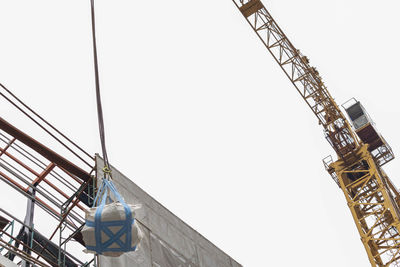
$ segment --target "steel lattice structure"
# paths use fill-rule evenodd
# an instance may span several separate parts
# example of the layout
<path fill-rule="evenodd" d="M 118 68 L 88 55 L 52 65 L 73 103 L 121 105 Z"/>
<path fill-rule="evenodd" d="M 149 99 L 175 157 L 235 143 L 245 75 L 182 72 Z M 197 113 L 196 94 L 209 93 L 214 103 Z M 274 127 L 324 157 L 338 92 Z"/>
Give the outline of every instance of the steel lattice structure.
<path fill-rule="evenodd" d="M 300 53 L 289 40 L 260 0 L 233 0 L 234 3 L 297 90 L 316 116 L 320 125 L 324 128 L 325 137 L 336 152 L 338 159 L 334 162 L 331 157 L 324 159 L 325 167 L 334 180 L 343 191 L 372 266 L 400 266 L 400 238 L 399 234 L 400 224 L 399 193 L 393 184 L 381 168 L 385 164 L 394 158 L 392 151 L 381 135 L 377 134 L 374 140 L 370 139 L 373 125 L 355 131 L 341 111 L 328 91 L 315 67 L 310 66 L 308 58 Z M 369 135 L 365 134 L 366 130 Z"/>
<path fill-rule="evenodd" d="M 95 163 L 93 157 L 78 146 L 27 106 L 9 90 L 0 84 L 0 98 L 12 105 L 48 134 L 68 152 L 72 161 L 54 151 L 0 117 L 0 180 L 27 199 L 26 219 L 21 220 L 11 213 L 0 208 L 0 251 L 4 249 L 7 251 L 3 256 L 12 261 L 20 259 L 22 266 L 87 266 L 75 252 L 71 253 L 71 239 L 82 245 L 84 244 L 80 232 L 85 222 L 84 211 L 93 203 L 94 178 Z M 44 227 L 34 227 L 34 221 L 35 205 L 46 213 L 46 224 L 48 233 L 41 232 Z M 13 232 L 13 228 L 19 228 L 17 233 Z"/>

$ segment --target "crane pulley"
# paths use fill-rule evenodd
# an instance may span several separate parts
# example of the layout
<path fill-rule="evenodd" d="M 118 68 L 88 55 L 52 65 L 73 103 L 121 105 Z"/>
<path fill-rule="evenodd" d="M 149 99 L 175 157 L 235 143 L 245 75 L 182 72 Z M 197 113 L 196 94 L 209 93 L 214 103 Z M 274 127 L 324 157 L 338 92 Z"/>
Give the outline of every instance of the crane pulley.
<path fill-rule="evenodd" d="M 394 158 L 393 153 L 386 141 L 376 130 L 372 121 L 360 103 L 354 100 L 351 104 L 344 107 L 352 124 L 348 121 L 330 94 L 316 68 L 310 66 L 308 58 L 300 53 L 289 40 L 260 0 L 232 0 L 247 21 L 318 119 L 319 124 L 323 126 L 326 139 L 336 152 L 338 158 L 335 162 L 331 157 L 323 159 L 326 169 L 343 192 L 372 266 L 400 266 L 400 195 L 398 191 L 381 167 Z"/>

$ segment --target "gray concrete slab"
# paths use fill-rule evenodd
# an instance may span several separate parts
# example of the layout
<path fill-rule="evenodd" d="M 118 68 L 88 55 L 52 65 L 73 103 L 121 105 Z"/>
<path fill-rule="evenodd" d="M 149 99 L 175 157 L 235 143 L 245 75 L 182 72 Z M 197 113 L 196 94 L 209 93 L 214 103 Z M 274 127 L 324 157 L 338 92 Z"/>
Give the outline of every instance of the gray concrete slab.
<path fill-rule="evenodd" d="M 124 198 L 127 203 L 134 204 L 141 204 L 142 208 L 137 211 L 136 219 L 140 224 L 145 236 L 138 250 L 135 252 L 126 253 L 117 258 L 100 256 L 99 261 L 101 267 L 133 266 L 150 267 L 150 266 L 159 267 L 240 267 L 242 266 L 238 263 L 167 209 L 116 169 L 112 167 L 113 182 L 119 192 Z M 97 173 L 102 175 L 103 162 L 101 158 L 96 156 Z"/>

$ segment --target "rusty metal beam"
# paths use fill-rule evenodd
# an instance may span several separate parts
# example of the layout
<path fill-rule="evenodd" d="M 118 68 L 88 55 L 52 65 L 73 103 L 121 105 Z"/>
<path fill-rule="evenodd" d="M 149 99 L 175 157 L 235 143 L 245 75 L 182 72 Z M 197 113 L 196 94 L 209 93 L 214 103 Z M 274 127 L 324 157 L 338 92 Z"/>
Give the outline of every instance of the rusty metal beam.
<path fill-rule="evenodd" d="M 6 150 L 15 142 L 16 138 L 11 139 L 10 141 L 2 151 L 0 151 L 0 158 Z"/>
<path fill-rule="evenodd" d="M 4 131 L 26 145 L 41 155 L 45 158 L 61 167 L 84 181 L 88 181 L 91 177 L 87 172 L 82 169 L 45 146 L 28 135 L 24 133 L 0 117 L 0 129 Z"/>
<path fill-rule="evenodd" d="M 40 175 L 38 175 L 36 179 L 33 182 L 32 180 L 31 186 L 35 188 L 39 183 L 43 181 L 49 185 L 49 186 L 55 190 L 60 194 L 67 199 L 69 199 L 69 196 L 59 188 L 55 185 L 46 179 L 46 176 L 57 166 L 52 161 L 43 171 Z M 78 204 L 77 206 L 82 210 L 84 211 L 85 210 L 82 206 Z M 29 185 L 26 189 L 26 191 L 27 193 L 30 187 Z"/>
<path fill-rule="evenodd" d="M 17 158 L 1 148 L 0 147 L 0 152 L 1 152 L 17 163 L 21 166 L 23 167 L 31 173 L 37 177 L 41 175 L 40 174 L 25 164 Z"/>
<path fill-rule="evenodd" d="M 32 185 L 36 187 L 42 180 L 44 180 L 47 175 L 53 170 L 56 165 L 52 162 L 51 162 L 42 173 L 38 176 L 37 177 L 33 182 L 32 180 Z"/>
<path fill-rule="evenodd" d="M 0 175 L 15 186 L 17 187 L 15 188 L 25 193 L 28 193 L 28 190 L 27 190 L 21 185 L 17 182 L 15 181 L 4 173 L 0 171 Z M 39 202 L 55 215 L 58 217 L 61 217 L 61 214 L 56 211 L 42 200 L 36 196 L 32 196 L 32 200 L 37 201 Z"/>

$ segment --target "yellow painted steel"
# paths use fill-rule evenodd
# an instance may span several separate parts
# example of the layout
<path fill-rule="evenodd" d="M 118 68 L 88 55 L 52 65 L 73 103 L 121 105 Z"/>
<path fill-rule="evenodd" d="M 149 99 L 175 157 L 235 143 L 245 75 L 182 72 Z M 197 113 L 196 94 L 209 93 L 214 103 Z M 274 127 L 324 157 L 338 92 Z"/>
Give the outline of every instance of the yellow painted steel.
<path fill-rule="evenodd" d="M 262 3 L 258 0 L 233 0 L 233 1 L 271 54 L 318 119 L 319 124 L 323 126 L 325 135 L 327 139 L 338 155 L 342 157 L 352 152 L 360 145 L 357 137 L 352 130 L 349 123 L 328 91 L 321 78 L 316 68 L 309 65 L 308 58 L 296 49 L 269 13 Z"/>
<path fill-rule="evenodd" d="M 338 159 L 334 162 L 331 157 L 324 160 L 326 169 L 343 192 L 372 266 L 400 266 L 400 237 L 399 232 L 400 228 L 400 195 L 396 188 L 382 169 L 381 166 L 394 158 L 393 153 L 382 137 L 383 145 L 371 152 L 368 149 L 369 144 L 363 144 L 337 105 L 324 84 L 316 68 L 310 66 L 308 58 L 300 53 L 289 40 L 264 6 L 260 0 L 232 0 L 255 32 L 318 119 L 319 124 L 323 126 L 326 138 L 337 154 Z"/>
<path fill-rule="evenodd" d="M 331 170 L 337 174 L 340 186 L 345 196 L 362 241 L 367 253 L 372 266 L 397 266 L 400 262 L 400 241 L 399 230 L 400 225 L 399 194 L 386 174 L 377 166 L 375 161 L 368 150 L 368 145 L 363 145 L 352 157 L 345 159 L 340 159 L 330 165 Z"/>

